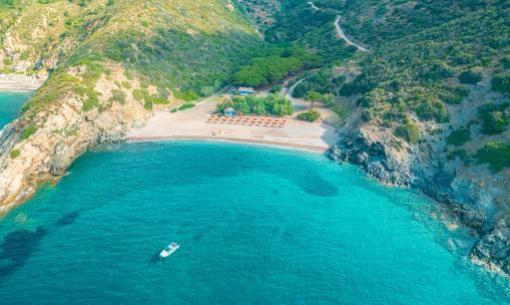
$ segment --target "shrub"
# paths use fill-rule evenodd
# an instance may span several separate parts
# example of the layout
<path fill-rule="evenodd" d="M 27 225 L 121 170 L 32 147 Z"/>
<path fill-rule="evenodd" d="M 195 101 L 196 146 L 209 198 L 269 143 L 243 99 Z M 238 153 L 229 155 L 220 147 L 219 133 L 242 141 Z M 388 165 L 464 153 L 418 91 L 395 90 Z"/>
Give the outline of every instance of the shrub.
<path fill-rule="evenodd" d="M 310 122 L 314 122 L 318 120 L 319 119 L 321 115 L 320 114 L 317 110 L 313 109 L 308 110 L 308 111 L 300 113 L 297 117 L 297 119 Z"/>
<path fill-rule="evenodd" d="M 10 153 L 10 157 L 13 159 L 17 158 L 21 153 L 19 149 L 13 149 Z"/>
<path fill-rule="evenodd" d="M 418 126 L 408 118 L 404 118 L 403 123 L 402 125 L 397 127 L 394 133 L 396 136 L 405 140 L 409 143 L 413 144 L 417 144 L 420 140 L 421 138 L 421 134 Z"/>
<path fill-rule="evenodd" d="M 271 93 L 275 93 L 275 94 L 280 92 L 282 90 L 283 86 L 281 85 L 275 85 L 277 86 L 273 86 L 270 91 Z"/>
<path fill-rule="evenodd" d="M 372 111 L 368 109 L 363 109 L 361 115 L 362 121 L 366 123 L 371 121 L 374 117 L 374 115 Z"/>
<path fill-rule="evenodd" d="M 463 87 L 459 86 L 457 87 L 449 87 L 446 88 L 445 87 L 446 91 L 441 97 L 444 102 L 448 104 L 460 104 L 464 98 L 468 96 L 470 92 L 469 90 Z"/>
<path fill-rule="evenodd" d="M 436 81 L 447 78 L 452 77 L 454 73 L 453 72 L 452 68 L 447 64 L 446 63 L 439 60 L 436 60 L 436 61 L 432 63 L 426 67 L 425 71 L 420 75 L 422 79 L 430 81 Z"/>
<path fill-rule="evenodd" d="M 450 133 L 450 134 L 447 138 L 447 142 L 449 145 L 460 146 L 464 144 L 469 141 L 470 141 L 471 137 L 470 129 L 463 127 L 461 128 L 456 130 Z"/>
<path fill-rule="evenodd" d="M 148 110 L 152 110 L 153 108 L 153 103 L 150 101 L 145 101 L 144 104 L 144 108 Z"/>
<path fill-rule="evenodd" d="M 198 94 L 192 91 L 186 91 L 182 92 L 180 91 L 176 91 L 175 90 L 174 95 L 177 99 L 183 100 L 188 102 L 196 100 L 199 98 Z"/>
<path fill-rule="evenodd" d="M 253 96 L 243 97 L 235 97 L 231 101 L 223 103 L 217 105 L 216 111 L 220 113 L 224 111 L 228 107 L 233 107 L 238 112 L 246 114 L 265 115 L 269 115 L 267 114 L 278 116 L 291 115 L 293 112 L 293 108 L 291 102 L 284 97 L 275 94 L 271 94 L 266 97 L 257 97 Z"/>
<path fill-rule="evenodd" d="M 444 123 L 449 121 L 449 114 L 444 104 L 438 101 L 422 100 L 415 109 L 415 112 L 419 119 L 425 121 L 434 120 L 439 123 Z"/>
<path fill-rule="evenodd" d="M 137 89 L 133 90 L 132 94 L 134 99 L 138 101 L 142 101 L 143 100 L 145 95 L 144 90 L 140 89 Z"/>
<path fill-rule="evenodd" d="M 114 101 L 121 103 L 119 104 L 124 104 L 126 99 L 126 93 L 121 90 L 114 89 L 111 91 L 112 95 L 111 100 Z"/>
<path fill-rule="evenodd" d="M 470 69 L 472 70 L 463 71 L 459 76 L 459 81 L 463 84 L 475 84 L 479 83 L 482 79 L 482 75 L 481 70 L 477 69 Z"/>
<path fill-rule="evenodd" d="M 487 143 L 484 147 L 478 150 L 477 155 L 478 163 L 481 164 L 487 163 L 493 171 L 497 172 L 505 168 L 510 166 L 510 143 L 506 143 L 499 141 L 492 141 Z"/>
<path fill-rule="evenodd" d="M 487 103 L 479 107 L 478 111 L 480 119 L 482 120 L 482 131 L 484 134 L 491 135 L 499 134 L 505 131 L 509 123 L 507 116 L 505 111 L 510 105 L 509 103 L 504 103 L 497 105 L 491 103 Z"/>
<path fill-rule="evenodd" d="M 191 102 L 187 102 L 185 103 L 176 109 L 179 111 L 182 111 L 195 107 L 195 104 Z"/>
<path fill-rule="evenodd" d="M 498 73 L 493 76 L 492 83 L 492 90 L 500 92 L 506 94 L 510 94 L 510 72 L 508 71 L 506 72 Z"/>
<path fill-rule="evenodd" d="M 466 150 L 461 148 L 448 153 L 446 158 L 450 161 L 459 158 L 466 163 L 469 161 L 469 158 L 467 154 Z"/>
<path fill-rule="evenodd" d="M 506 69 L 510 69 L 510 56 L 507 56 L 503 58 L 502 57 L 501 62 L 502 66 Z"/>
<path fill-rule="evenodd" d="M 21 135 L 21 140 L 25 140 L 27 139 L 37 131 L 37 126 L 33 123 L 32 123 L 26 127 L 23 131 Z"/>
<path fill-rule="evenodd" d="M 122 81 L 122 86 L 126 89 L 131 89 L 132 87 L 131 83 L 128 81 Z"/>

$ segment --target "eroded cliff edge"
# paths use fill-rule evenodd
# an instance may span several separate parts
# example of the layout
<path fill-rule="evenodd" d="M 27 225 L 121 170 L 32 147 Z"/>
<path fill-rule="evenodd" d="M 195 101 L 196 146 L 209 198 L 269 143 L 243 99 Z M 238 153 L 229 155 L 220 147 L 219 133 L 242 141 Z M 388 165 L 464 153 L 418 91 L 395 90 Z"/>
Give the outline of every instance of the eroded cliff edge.
<path fill-rule="evenodd" d="M 139 124 L 143 124 L 150 115 L 150 111 L 144 108 L 142 102 L 136 100 L 128 90 L 119 89 L 115 83 L 129 81 L 135 89 L 140 83 L 136 80 L 128 80 L 125 76 L 124 71 L 119 65 L 111 65 L 109 69 L 110 73 L 108 80 L 104 75 L 96 82 L 95 89 L 99 94 L 97 107 L 84 112 L 83 97 L 72 91 L 68 91 L 58 98 L 59 103 L 50 103 L 47 108 L 34 112 L 28 111 L 3 129 L 0 134 L 0 212 L 4 212 L 33 195 L 37 189 L 38 183 L 59 177 L 64 174 L 73 161 L 87 150 L 99 144 L 122 141 L 127 130 Z M 80 78 L 86 71 L 86 66 L 68 71 L 74 77 Z"/>

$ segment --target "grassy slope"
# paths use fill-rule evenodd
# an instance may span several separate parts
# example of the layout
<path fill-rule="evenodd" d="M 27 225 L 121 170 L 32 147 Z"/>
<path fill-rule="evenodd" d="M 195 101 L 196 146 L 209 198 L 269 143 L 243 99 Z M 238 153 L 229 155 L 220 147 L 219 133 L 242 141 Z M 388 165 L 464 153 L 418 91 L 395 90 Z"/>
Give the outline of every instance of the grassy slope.
<path fill-rule="evenodd" d="M 198 95 L 210 94 L 222 86 L 239 66 L 248 62 L 255 51 L 263 44 L 258 35 L 238 13 L 227 9 L 227 1 L 217 0 L 182 1 L 172 0 L 130 1 L 126 0 L 102 1 L 85 1 L 83 5 L 63 0 L 56 0 L 44 5 L 38 1 L 22 1 L 14 8 L 1 7 L 2 14 L 9 14 L 15 11 L 19 12 L 14 23 L 3 33 L 3 37 L 15 37 L 16 50 L 2 61 L 3 70 L 9 70 L 23 57 L 30 65 L 27 72 L 37 73 L 41 69 L 48 68 L 40 65 L 46 58 L 58 58 L 56 67 L 45 86 L 36 94 L 28 106 L 35 112 L 45 108 L 47 103 L 53 103 L 69 91 L 73 91 L 83 97 L 84 103 L 93 104 L 97 94 L 93 90 L 94 84 L 101 74 L 109 74 L 105 64 L 111 61 L 121 63 L 130 74 L 142 80 L 144 89 L 153 84 L 159 91 L 152 97 L 152 101 L 165 102 L 172 93 L 179 98 L 192 98 Z M 70 77 L 67 73 L 70 67 L 85 66 L 87 71 L 82 79 Z M 144 92 L 145 98 L 149 92 Z M 38 31 L 37 35 L 30 34 Z"/>

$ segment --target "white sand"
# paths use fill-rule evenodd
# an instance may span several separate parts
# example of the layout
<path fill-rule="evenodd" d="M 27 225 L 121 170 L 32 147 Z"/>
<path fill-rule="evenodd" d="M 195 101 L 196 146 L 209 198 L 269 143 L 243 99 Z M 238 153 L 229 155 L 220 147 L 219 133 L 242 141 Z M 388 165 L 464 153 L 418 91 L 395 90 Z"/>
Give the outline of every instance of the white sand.
<path fill-rule="evenodd" d="M 36 78 L 38 77 L 29 76 L 14 74 L 0 74 L 0 91 L 35 91 L 44 83 L 44 79 Z"/>
<path fill-rule="evenodd" d="M 274 146 L 286 147 L 319 152 L 323 152 L 337 142 L 337 136 L 333 127 L 323 123 L 311 123 L 290 119 L 284 128 L 261 127 L 236 125 L 216 124 L 206 123 L 207 118 L 215 108 L 215 102 L 211 99 L 200 102 L 196 107 L 181 112 L 173 113 L 166 111 L 157 111 L 144 128 L 130 130 L 127 136 L 128 141 L 153 141 L 169 139 L 184 139 L 217 140 L 253 143 Z"/>

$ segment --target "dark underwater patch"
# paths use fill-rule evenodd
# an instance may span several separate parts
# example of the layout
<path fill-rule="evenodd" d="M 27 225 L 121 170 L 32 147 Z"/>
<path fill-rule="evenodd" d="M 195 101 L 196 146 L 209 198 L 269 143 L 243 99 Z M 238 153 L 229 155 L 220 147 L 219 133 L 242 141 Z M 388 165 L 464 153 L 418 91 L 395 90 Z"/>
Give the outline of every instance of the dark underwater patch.
<path fill-rule="evenodd" d="M 36 231 L 18 230 L 10 233 L 4 237 L 2 244 L 0 244 L 0 283 L 11 275 L 24 265 L 27 260 L 37 249 L 42 239 L 48 232 L 42 227 L 37 227 Z"/>
<path fill-rule="evenodd" d="M 301 189 L 307 193 L 315 196 L 324 197 L 332 197 L 338 195 L 338 188 L 331 183 L 320 177 L 315 175 L 311 175 L 311 176 L 301 179 L 297 184 Z"/>
<path fill-rule="evenodd" d="M 62 226 L 66 226 L 72 224 L 76 219 L 79 215 L 80 214 L 76 211 L 72 211 L 64 215 L 57 221 L 58 225 Z"/>

